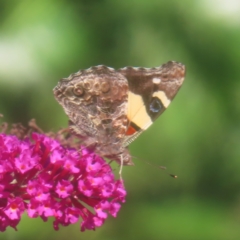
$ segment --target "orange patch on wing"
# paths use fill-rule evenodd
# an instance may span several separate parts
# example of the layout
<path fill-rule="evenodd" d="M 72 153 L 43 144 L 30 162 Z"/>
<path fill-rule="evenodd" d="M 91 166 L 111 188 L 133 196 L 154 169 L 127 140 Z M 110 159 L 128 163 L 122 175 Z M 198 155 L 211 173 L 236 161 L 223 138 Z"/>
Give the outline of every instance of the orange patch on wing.
<path fill-rule="evenodd" d="M 126 133 L 126 135 L 132 135 L 138 131 L 133 127 L 130 125 L 127 130 Z"/>

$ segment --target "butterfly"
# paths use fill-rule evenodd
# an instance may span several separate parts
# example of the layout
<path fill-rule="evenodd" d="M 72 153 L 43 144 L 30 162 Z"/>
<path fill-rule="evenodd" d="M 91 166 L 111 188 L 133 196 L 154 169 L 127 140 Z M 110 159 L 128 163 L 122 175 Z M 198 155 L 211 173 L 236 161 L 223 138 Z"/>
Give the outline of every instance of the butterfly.
<path fill-rule="evenodd" d="M 133 165 L 132 158 L 127 147 L 160 116 L 169 105 L 177 93 L 183 83 L 185 75 L 185 65 L 174 61 L 170 61 L 160 66 L 153 68 L 131 67 L 126 67 L 115 70 L 113 68 L 102 65 L 92 67 L 72 74 L 67 78 L 62 78 L 53 90 L 55 98 L 63 108 L 69 119 L 69 127 L 72 132 L 79 137 L 85 146 L 93 146 L 96 153 L 105 158 L 116 161 L 121 165 Z"/>

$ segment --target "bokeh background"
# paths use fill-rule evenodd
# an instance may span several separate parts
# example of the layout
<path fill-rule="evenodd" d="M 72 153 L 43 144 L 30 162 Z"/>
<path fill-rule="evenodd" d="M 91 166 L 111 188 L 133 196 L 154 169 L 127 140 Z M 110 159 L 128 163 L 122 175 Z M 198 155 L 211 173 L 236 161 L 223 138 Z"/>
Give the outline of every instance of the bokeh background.
<path fill-rule="evenodd" d="M 103 226 L 94 232 L 79 232 L 79 224 L 59 229 L 58 233 L 53 230 L 51 221 L 44 223 L 39 219 L 30 219 L 25 215 L 18 227 L 18 232 L 10 229 L 0 235 L 0 239 L 36 239 L 89 239 L 120 240 L 125 239 L 198 240 L 231 240 L 240 239 L 240 13 L 240 0 L 180 0 L 165 1 L 161 0 L 83 0 L 79 1 L 67 0 L 0 0 L 0 111 L 4 116 L 4 120 L 10 123 L 21 122 L 26 125 L 31 118 L 35 118 L 37 122 L 45 131 L 56 130 L 67 125 L 67 118 L 62 109 L 53 97 L 52 90 L 60 78 L 66 77 L 71 73 L 94 65 L 103 64 L 116 68 L 128 65 L 149 67 L 158 66 L 169 60 L 175 60 L 184 63 L 187 68 L 187 75 L 183 86 L 168 110 L 144 133 L 130 147 L 132 155 L 137 156 L 134 167 L 124 167 L 123 176 L 128 194 L 126 203 L 122 207 L 117 218 L 109 218 Z M 165 172 L 153 166 L 147 165 L 145 160 L 154 165 L 165 165 L 169 172 L 178 175 L 177 179 L 170 178 Z"/>

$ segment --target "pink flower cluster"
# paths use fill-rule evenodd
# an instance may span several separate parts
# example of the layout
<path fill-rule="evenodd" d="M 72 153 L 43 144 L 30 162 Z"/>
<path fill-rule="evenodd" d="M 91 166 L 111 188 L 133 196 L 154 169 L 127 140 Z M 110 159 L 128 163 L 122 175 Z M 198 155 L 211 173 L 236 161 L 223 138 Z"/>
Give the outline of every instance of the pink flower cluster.
<path fill-rule="evenodd" d="M 66 226 L 75 223 L 81 218 L 81 231 L 88 229 L 93 229 L 102 225 L 109 214 L 116 217 L 121 205 L 125 200 L 126 192 L 122 183 L 120 180 L 114 180 L 114 175 L 110 166 L 101 158 L 89 150 L 85 149 L 78 151 L 75 149 L 65 148 L 58 142 L 42 134 L 33 133 L 31 139 L 20 140 L 16 136 L 0 134 L 0 231 L 4 231 L 9 226 L 15 229 L 21 218 L 22 214 L 26 211 L 29 217 L 33 218 L 40 217 L 45 221 L 50 217 L 54 217 L 53 227 L 58 230 L 60 225 Z"/>

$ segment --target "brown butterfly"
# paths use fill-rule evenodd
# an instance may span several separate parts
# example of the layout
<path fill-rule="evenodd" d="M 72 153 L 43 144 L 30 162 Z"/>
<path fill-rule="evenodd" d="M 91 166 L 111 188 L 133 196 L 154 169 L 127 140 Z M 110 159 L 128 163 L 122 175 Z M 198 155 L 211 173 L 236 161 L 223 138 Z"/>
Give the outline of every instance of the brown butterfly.
<path fill-rule="evenodd" d="M 73 133 L 80 137 L 86 146 L 94 146 L 95 152 L 104 157 L 116 161 L 122 165 L 133 165 L 132 158 L 127 148 L 128 145 L 133 141 L 159 117 L 169 105 L 178 91 L 182 84 L 185 76 L 185 66 L 179 62 L 170 61 L 156 68 L 126 67 L 117 70 L 103 65 L 95 66 L 85 70 L 81 70 L 60 81 L 53 91 L 56 99 L 63 107 L 70 120 L 70 128 Z"/>

